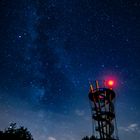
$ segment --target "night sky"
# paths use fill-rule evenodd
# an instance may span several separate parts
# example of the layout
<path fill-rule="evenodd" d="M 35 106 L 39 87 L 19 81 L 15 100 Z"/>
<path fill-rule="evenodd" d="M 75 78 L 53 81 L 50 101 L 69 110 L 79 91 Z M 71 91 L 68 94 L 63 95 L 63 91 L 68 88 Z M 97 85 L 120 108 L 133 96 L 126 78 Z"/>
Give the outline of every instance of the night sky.
<path fill-rule="evenodd" d="M 120 140 L 140 140 L 140 90 L 140 57 L 140 0 L 49 0 L 0 0 L 0 130 L 8 127 L 11 122 L 16 122 L 19 126 L 22 125 L 28 128 L 35 140 L 80 140 L 84 136 L 92 134 L 91 114 L 88 97 L 89 87 L 89 81 L 102 80 L 108 77 L 114 78 L 118 84 L 114 88 L 117 94 L 116 107 L 117 122 Z"/>

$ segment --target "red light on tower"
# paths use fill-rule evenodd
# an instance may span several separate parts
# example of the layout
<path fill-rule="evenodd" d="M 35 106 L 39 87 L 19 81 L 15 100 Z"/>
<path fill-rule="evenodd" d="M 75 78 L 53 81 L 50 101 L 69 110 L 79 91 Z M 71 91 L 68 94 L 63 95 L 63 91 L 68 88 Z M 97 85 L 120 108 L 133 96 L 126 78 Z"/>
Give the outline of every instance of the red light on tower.
<path fill-rule="evenodd" d="M 109 86 L 113 86 L 114 85 L 114 81 L 113 80 L 109 80 L 108 83 Z"/>

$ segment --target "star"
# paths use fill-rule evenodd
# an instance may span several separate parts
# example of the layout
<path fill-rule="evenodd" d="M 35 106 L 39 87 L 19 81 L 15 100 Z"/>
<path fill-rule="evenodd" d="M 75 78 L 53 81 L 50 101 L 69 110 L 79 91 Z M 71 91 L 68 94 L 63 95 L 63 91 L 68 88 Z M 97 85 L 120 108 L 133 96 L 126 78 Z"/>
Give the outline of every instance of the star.
<path fill-rule="evenodd" d="M 22 38 L 22 36 L 20 35 L 18 35 L 18 38 Z"/>

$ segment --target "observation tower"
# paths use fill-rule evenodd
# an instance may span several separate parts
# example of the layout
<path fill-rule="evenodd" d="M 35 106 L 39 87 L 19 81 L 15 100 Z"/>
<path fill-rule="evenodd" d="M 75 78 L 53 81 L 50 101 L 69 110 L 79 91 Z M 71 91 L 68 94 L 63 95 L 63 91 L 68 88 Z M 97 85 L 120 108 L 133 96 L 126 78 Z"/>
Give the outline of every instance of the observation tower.
<path fill-rule="evenodd" d="M 93 128 L 93 134 L 97 139 L 98 140 L 118 140 L 118 135 L 116 122 L 115 107 L 114 102 L 115 104 L 115 99 L 116 95 L 112 88 L 114 84 L 114 81 L 112 80 L 108 80 L 110 81 L 103 81 L 101 85 L 101 88 L 98 81 L 95 82 L 95 86 L 92 84 L 90 84 L 89 98 L 91 107 Z"/>

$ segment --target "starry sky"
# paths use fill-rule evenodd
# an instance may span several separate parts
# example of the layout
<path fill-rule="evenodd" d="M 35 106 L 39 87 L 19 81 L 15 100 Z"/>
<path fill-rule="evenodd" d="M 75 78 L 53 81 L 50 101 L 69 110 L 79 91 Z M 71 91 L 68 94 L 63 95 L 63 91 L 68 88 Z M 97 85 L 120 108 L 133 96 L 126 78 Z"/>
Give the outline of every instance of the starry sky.
<path fill-rule="evenodd" d="M 139 103 L 140 95 L 139 85 L 140 77 L 140 65 L 139 61 L 140 49 L 140 1 L 138 0 L 79 0 L 0 0 L 0 115 L 0 129 L 6 128 L 11 122 L 15 122 L 19 125 L 27 127 L 32 134 L 35 140 L 80 140 L 84 136 L 92 134 L 91 114 L 88 97 L 89 87 L 89 81 L 95 81 L 97 78 L 100 82 L 107 77 L 112 77 L 116 80 L 117 84 L 114 88 L 117 94 L 116 105 L 116 110 L 118 131 L 120 140 L 131 140 L 135 139 L 140 140 L 140 101 Z"/>

